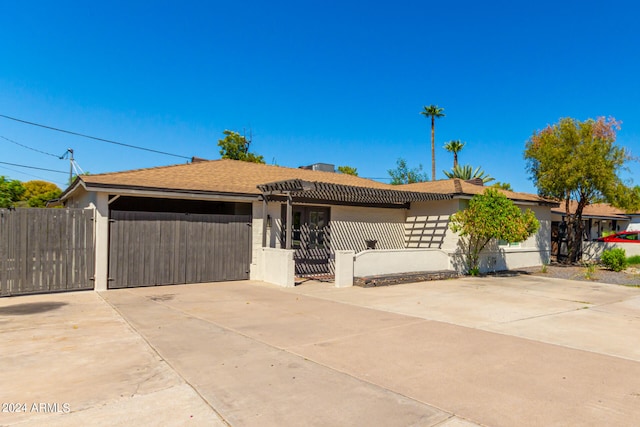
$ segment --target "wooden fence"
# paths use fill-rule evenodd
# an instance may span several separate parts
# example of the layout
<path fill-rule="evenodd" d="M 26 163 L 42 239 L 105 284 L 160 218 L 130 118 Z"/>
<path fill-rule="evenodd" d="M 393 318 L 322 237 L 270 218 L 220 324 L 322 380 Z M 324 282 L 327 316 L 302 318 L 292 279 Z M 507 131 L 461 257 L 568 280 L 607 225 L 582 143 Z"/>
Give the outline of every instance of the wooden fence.
<path fill-rule="evenodd" d="M 0 296 L 4 296 L 87 289 L 93 289 L 94 251 L 93 210 L 75 209 L 0 209 Z"/>
<path fill-rule="evenodd" d="M 111 211 L 110 231 L 109 288 L 117 288 L 248 279 L 251 260 L 251 215 L 229 215 L 115 211 Z"/>

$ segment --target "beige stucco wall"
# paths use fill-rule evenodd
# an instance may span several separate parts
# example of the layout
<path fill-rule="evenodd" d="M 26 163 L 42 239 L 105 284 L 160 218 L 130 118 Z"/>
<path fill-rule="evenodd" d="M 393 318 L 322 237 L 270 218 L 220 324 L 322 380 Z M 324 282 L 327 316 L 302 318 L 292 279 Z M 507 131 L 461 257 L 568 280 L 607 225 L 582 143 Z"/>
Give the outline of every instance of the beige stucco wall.
<path fill-rule="evenodd" d="M 331 250 L 352 250 L 357 253 L 366 249 L 366 240 L 377 240 L 376 249 L 399 249 L 404 247 L 404 236 L 405 210 L 400 209 L 371 208 L 343 206 L 332 206 L 331 211 Z"/>
<path fill-rule="evenodd" d="M 456 248 L 458 239 L 457 235 L 449 229 L 449 218 L 452 214 L 465 207 L 465 202 L 458 199 L 412 203 L 410 208 L 406 214 L 406 220 L 404 229 L 405 237 L 405 246 L 408 248 L 434 248 L 439 249 L 452 250 Z"/>
<path fill-rule="evenodd" d="M 551 213 L 550 208 L 546 206 L 526 205 L 518 205 L 522 210 L 529 209 L 534 213 L 540 224 L 539 231 L 526 240 L 516 245 L 498 245 L 497 242 L 492 242 L 482 253 L 480 259 L 480 268 L 481 272 L 497 271 L 542 265 L 550 261 L 551 235 L 550 237 L 551 225 Z M 464 263 L 458 250 L 452 256 L 452 263 L 457 271 L 464 271 Z"/>
<path fill-rule="evenodd" d="M 73 194 L 65 203 L 65 207 L 72 208 L 95 208 L 97 201 L 99 193 L 93 192 L 88 192 L 80 185 Z"/>
<path fill-rule="evenodd" d="M 640 255 L 640 244 L 636 243 L 614 242 L 583 242 L 583 255 L 582 257 L 583 261 L 599 261 L 603 251 L 615 248 L 620 248 L 624 249 L 627 257 L 631 256 Z"/>

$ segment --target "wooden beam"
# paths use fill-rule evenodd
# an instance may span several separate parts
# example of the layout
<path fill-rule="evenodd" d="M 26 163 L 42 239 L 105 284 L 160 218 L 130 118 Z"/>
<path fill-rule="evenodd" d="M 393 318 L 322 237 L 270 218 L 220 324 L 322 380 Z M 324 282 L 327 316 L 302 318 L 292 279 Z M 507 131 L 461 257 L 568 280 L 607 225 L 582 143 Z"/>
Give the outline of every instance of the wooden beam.
<path fill-rule="evenodd" d="M 292 220 L 292 197 L 290 193 L 287 194 L 286 218 L 287 227 L 286 230 L 286 249 L 292 249 L 292 225 L 293 227 Z"/>

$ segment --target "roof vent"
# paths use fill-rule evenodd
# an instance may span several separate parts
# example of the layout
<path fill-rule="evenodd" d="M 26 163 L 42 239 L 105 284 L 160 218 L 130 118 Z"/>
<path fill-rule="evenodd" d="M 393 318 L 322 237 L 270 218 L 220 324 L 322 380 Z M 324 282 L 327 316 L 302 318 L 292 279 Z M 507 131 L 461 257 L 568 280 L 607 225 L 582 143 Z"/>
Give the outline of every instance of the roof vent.
<path fill-rule="evenodd" d="M 204 162 L 208 161 L 208 159 L 198 157 L 194 156 L 191 159 L 191 163 Z"/>
<path fill-rule="evenodd" d="M 301 169 L 317 171 L 330 172 L 335 172 L 335 165 L 333 164 L 321 163 L 317 163 L 307 166 L 300 166 L 299 168 Z"/>

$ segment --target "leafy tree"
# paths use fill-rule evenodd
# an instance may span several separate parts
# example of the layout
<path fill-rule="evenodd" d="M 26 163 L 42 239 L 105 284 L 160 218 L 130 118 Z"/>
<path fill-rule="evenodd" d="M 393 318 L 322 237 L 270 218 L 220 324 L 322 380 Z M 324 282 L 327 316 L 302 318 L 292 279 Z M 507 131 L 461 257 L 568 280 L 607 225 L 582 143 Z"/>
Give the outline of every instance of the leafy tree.
<path fill-rule="evenodd" d="M 358 176 L 357 168 L 352 167 L 348 166 L 338 166 L 338 171 L 341 173 L 356 176 Z"/>
<path fill-rule="evenodd" d="M 525 240 L 539 230 L 539 223 L 533 212 L 528 209 L 524 212 L 503 194 L 494 188 L 487 188 L 483 194 L 473 196 L 467 209 L 457 212 L 451 216 L 449 228 L 461 236 L 461 243 L 464 253 L 466 267 L 469 273 L 476 275 L 479 271 L 479 261 L 480 253 L 492 239 L 503 240 L 509 242 L 517 242 Z"/>
<path fill-rule="evenodd" d="M 442 171 L 449 179 L 456 178 L 467 180 L 478 178 L 482 179 L 483 183 L 487 183 L 495 180 L 494 178 L 486 174 L 487 173 L 480 168 L 482 167 L 478 167 L 474 170 L 471 165 L 467 165 L 461 166 L 459 165 L 450 171 Z"/>
<path fill-rule="evenodd" d="M 218 141 L 218 146 L 221 147 L 220 152 L 223 159 L 231 159 L 257 163 L 265 163 L 263 156 L 249 152 L 250 142 L 245 137 L 234 131 L 225 130 L 224 132 L 225 138 Z"/>
<path fill-rule="evenodd" d="M 466 143 L 462 142 L 459 140 L 451 140 L 443 147 L 448 151 L 454 154 L 454 159 L 453 168 L 455 169 L 458 165 L 458 154 L 462 149 L 465 145 Z"/>
<path fill-rule="evenodd" d="M 392 179 L 391 182 L 392 185 L 410 184 L 412 183 L 428 181 L 428 175 L 424 172 L 423 172 L 421 163 L 417 168 L 409 169 L 405 160 L 401 158 L 399 158 L 396 163 L 397 167 L 394 169 L 387 170 Z"/>
<path fill-rule="evenodd" d="M 17 180 L 9 180 L 4 176 L 0 176 L 0 208 L 6 208 L 14 206 L 20 199 L 25 190 L 21 182 Z"/>
<path fill-rule="evenodd" d="M 426 117 L 431 117 L 431 146 L 432 168 L 432 180 L 436 181 L 436 174 L 435 151 L 435 118 L 445 117 L 445 114 L 443 113 L 444 109 L 432 104 L 428 106 L 424 106 L 423 111 L 419 112 Z"/>
<path fill-rule="evenodd" d="M 616 131 L 620 129 L 620 123 L 613 118 L 600 117 L 595 120 L 591 119 L 582 122 L 572 118 L 562 118 L 559 122 L 533 134 L 527 142 L 524 156 L 527 161 L 527 167 L 540 195 L 562 201 L 564 205 L 567 222 L 568 255 L 567 262 L 572 263 L 577 261 L 580 253 L 583 228 L 582 214 L 585 206 L 595 202 L 606 202 L 618 207 L 629 210 L 637 209 L 640 199 L 640 192 L 626 186 L 617 174 L 631 157 L 624 148 L 616 145 Z M 578 203 L 575 212 L 570 212 L 569 207 L 572 200 Z"/>
<path fill-rule="evenodd" d="M 492 183 L 491 187 L 509 191 L 514 191 L 510 184 L 509 183 L 497 182 L 493 184 Z"/>
<path fill-rule="evenodd" d="M 25 201 L 29 207 L 45 207 L 47 201 L 55 199 L 63 192 L 54 184 L 49 182 L 38 180 L 31 180 L 33 181 L 28 181 L 22 184 L 25 190 L 21 197 L 21 200 Z"/>

